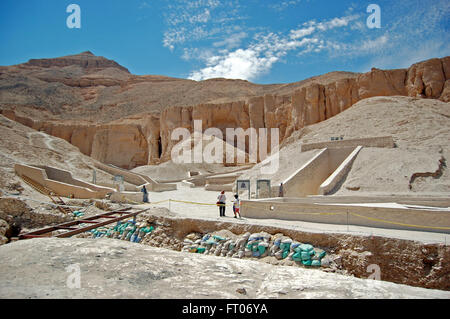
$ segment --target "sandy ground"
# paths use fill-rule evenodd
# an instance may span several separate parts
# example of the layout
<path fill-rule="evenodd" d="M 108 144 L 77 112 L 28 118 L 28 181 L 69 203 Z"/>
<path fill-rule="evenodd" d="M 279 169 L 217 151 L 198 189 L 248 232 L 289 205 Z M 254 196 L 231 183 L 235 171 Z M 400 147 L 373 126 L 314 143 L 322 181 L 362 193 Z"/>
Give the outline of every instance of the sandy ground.
<path fill-rule="evenodd" d="M 365 298 L 383 299 L 398 298 L 437 298 L 450 299 L 450 292 L 413 287 L 382 281 L 363 279 L 328 273 L 318 270 L 293 267 L 281 267 L 255 261 L 201 255 L 197 255 L 193 258 L 192 254 L 151 247 L 113 239 L 59 239 L 52 238 L 26 240 L 0 246 L 0 298 L 88 298 L 153 298 L 162 299 L 166 298 L 193 299 L 224 298 L 228 299 L 267 298 L 299 299 L 320 298 L 338 299 Z M 244 289 L 246 294 L 238 293 Z"/>

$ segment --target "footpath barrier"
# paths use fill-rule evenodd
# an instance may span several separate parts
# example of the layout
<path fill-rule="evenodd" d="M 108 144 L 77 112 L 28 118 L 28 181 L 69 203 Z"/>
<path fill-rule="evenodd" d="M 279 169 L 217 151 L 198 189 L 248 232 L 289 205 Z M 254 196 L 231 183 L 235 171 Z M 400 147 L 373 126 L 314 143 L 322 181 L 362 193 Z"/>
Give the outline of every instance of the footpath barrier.
<path fill-rule="evenodd" d="M 261 202 L 256 205 L 244 200 L 241 204 L 241 211 L 243 215 L 249 218 L 279 219 L 294 220 L 309 222 L 361 226 L 366 227 L 387 228 L 409 230 L 450 233 L 450 212 L 444 211 L 421 210 L 381 207 L 359 206 L 320 205 L 304 204 L 301 205 L 303 210 L 295 209 L 295 203 L 288 203 L 288 206 L 278 202 Z M 321 211 L 325 209 L 329 211 Z"/>
<path fill-rule="evenodd" d="M 318 212 L 293 211 L 289 211 L 289 215 L 297 217 L 296 220 L 308 222 L 315 222 L 322 223 L 337 224 L 372 227 L 383 228 L 396 228 L 414 230 L 423 230 L 428 231 L 450 233 L 450 226 L 442 225 L 443 226 L 421 224 L 417 223 L 410 223 L 402 221 L 394 220 L 387 218 L 381 218 L 364 215 L 361 213 L 355 212 L 345 208 L 340 208 L 347 211 L 336 212 L 316 211 Z M 162 201 L 150 203 L 154 205 L 169 202 L 169 208 L 171 202 L 202 206 L 220 206 L 219 204 L 213 203 L 207 203 L 179 200 L 171 199 L 167 199 Z M 247 202 L 243 205 L 241 201 L 241 212 L 242 216 L 245 216 L 245 210 L 242 208 L 252 208 L 267 212 L 273 213 L 272 209 L 259 205 L 252 205 Z M 436 212 L 430 211 L 430 215 L 432 213 L 440 214 L 444 216 L 450 224 L 450 212 Z M 412 212 L 406 209 L 403 212 L 406 219 Z M 359 207 L 363 211 L 366 207 L 353 206 L 352 210 L 358 210 Z M 271 214 L 271 216 L 263 217 L 258 218 L 272 218 L 277 219 L 276 214 Z M 307 217 L 319 217 L 320 219 L 311 220 L 307 218 L 301 218 L 302 216 Z M 383 212 L 383 208 L 376 208 L 378 212 Z M 232 207 L 232 204 L 226 204 L 225 207 Z M 387 215 L 391 209 L 386 208 Z M 253 218 L 253 216 L 246 216 L 248 218 Z M 399 210 L 397 209 L 397 216 Z M 326 218 L 328 217 L 335 217 L 333 218 Z"/>

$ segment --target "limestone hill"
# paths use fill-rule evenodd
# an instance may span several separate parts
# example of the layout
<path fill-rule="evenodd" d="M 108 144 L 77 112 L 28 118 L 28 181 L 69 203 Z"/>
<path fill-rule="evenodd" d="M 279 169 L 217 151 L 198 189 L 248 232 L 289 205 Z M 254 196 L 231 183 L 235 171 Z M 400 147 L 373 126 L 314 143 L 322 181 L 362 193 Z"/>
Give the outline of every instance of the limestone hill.
<path fill-rule="evenodd" d="M 280 153 L 280 168 L 275 174 L 265 175 L 260 173 L 261 163 L 242 175 L 242 179 L 270 178 L 273 186 L 282 182 L 318 153 L 319 149 L 302 152 L 301 145 L 305 143 L 330 141 L 331 137 L 342 136 L 344 140 L 369 137 L 393 136 L 396 148 L 379 148 L 371 147 L 363 148 L 356 158 L 348 175 L 343 183 L 335 193 L 337 195 L 364 195 L 371 194 L 386 195 L 397 194 L 410 195 L 414 194 L 444 196 L 450 195 L 450 174 L 446 166 L 450 155 L 450 105 L 437 100 L 431 100 L 403 97 L 375 97 L 363 100 L 341 113 L 325 121 L 307 127 L 295 133 L 282 145 Z"/>

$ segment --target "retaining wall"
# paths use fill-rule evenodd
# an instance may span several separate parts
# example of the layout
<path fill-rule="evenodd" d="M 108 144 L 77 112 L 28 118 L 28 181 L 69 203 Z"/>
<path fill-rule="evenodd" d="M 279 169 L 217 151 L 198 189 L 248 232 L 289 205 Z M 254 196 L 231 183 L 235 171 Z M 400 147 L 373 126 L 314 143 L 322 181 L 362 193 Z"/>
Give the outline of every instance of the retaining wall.
<path fill-rule="evenodd" d="M 15 171 L 20 176 L 25 176 L 31 179 L 45 187 L 51 190 L 56 194 L 66 197 L 70 197 L 82 199 L 88 199 L 93 198 L 102 199 L 109 193 L 113 193 L 116 191 L 111 188 L 102 187 L 81 181 L 73 178 L 70 172 L 64 170 L 60 170 L 52 167 L 40 166 L 38 167 L 20 164 L 15 164 Z M 48 177 L 49 172 L 52 178 Z M 57 178 L 61 178 L 62 180 L 57 180 Z"/>
<path fill-rule="evenodd" d="M 143 193 L 133 192 L 128 192 L 124 191 L 126 192 L 116 192 L 111 195 L 110 200 L 114 202 L 125 203 L 135 202 L 138 203 L 143 203 Z M 150 197 L 149 195 L 149 199 L 150 201 Z"/>
<path fill-rule="evenodd" d="M 315 149 L 319 149 L 326 148 L 330 149 L 337 148 L 352 147 L 354 148 L 358 146 L 373 147 L 394 148 L 395 144 L 392 136 L 386 136 L 384 137 L 375 137 L 365 138 L 353 139 L 334 141 L 328 141 L 312 143 L 305 143 L 301 145 L 301 151 L 303 152 Z"/>
<path fill-rule="evenodd" d="M 241 200 L 241 213 L 243 217 L 262 219 L 275 219 L 292 220 L 316 223 L 363 226 L 372 227 L 394 229 L 422 231 L 445 233 L 450 233 L 450 212 L 419 209 L 409 209 L 378 207 L 371 207 L 348 205 L 331 205 L 288 202 L 281 200 L 269 199 L 271 200 Z"/>
<path fill-rule="evenodd" d="M 96 161 L 95 165 L 96 167 L 113 175 L 119 175 L 123 176 L 125 181 L 132 184 L 136 185 L 136 191 L 140 191 L 142 185 L 146 185 L 148 191 L 160 192 L 164 191 L 175 190 L 177 189 L 177 184 L 159 183 L 155 181 L 149 177 L 141 174 L 133 173 L 123 169 L 117 167 L 113 167 Z"/>

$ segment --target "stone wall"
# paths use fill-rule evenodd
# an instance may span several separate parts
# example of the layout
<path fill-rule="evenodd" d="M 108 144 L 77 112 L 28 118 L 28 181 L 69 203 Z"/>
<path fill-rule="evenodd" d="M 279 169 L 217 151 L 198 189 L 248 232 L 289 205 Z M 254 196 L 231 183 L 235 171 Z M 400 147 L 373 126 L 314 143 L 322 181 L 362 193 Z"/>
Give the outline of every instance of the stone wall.
<path fill-rule="evenodd" d="M 354 139 L 349 139 L 334 141 L 329 141 L 310 143 L 303 143 L 301 147 L 302 153 L 313 149 L 321 149 L 326 148 L 330 149 L 350 147 L 354 147 L 361 146 L 367 147 L 394 148 L 395 144 L 392 136 L 388 136 L 384 137 L 374 137 Z"/>
<path fill-rule="evenodd" d="M 413 209 L 392 208 L 384 207 L 371 207 L 348 205 L 331 205 L 290 202 L 288 198 L 283 201 L 267 199 L 269 200 L 241 200 L 241 213 L 243 217 L 263 219 L 278 219 L 302 221 L 306 222 L 319 223 L 362 226 L 417 231 L 421 231 L 443 233 L 450 234 L 450 222 L 448 216 L 448 212 Z"/>
<path fill-rule="evenodd" d="M 61 177 L 65 182 L 51 179 L 47 176 L 46 170 L 43 168 L 19 164 L 15 164 L 15 170 L 18 175 L 28 177 L 34 181 L 51 190 L 56 194 L 66 197 L 80 198 L 84 199 L 97 198 L 102 199 L 109 193 L 115 192 L 115 190 L 110 188 L 102 187 L 83 182 L 72 178 L 70 172 L 62 170 L 60 174 L 55 173 L 56 168 L 51 168 L 52 176 L 55 178 Z"/>

